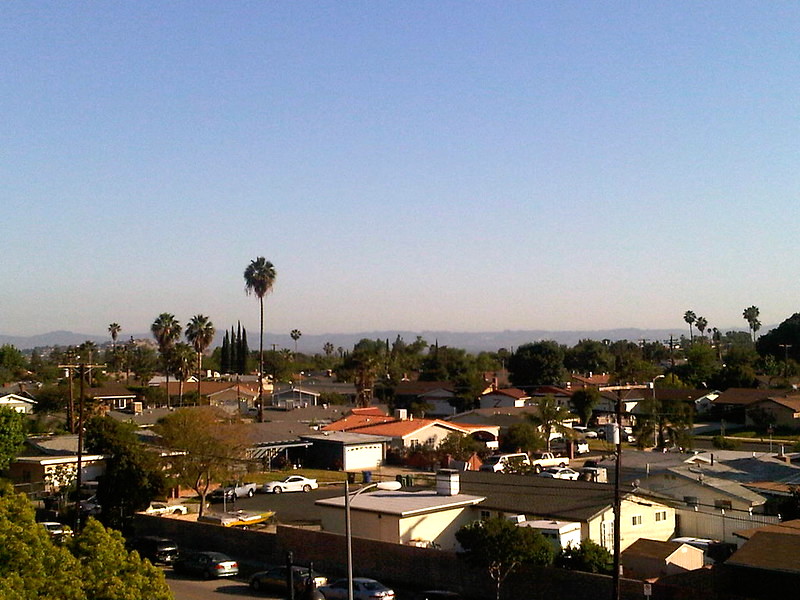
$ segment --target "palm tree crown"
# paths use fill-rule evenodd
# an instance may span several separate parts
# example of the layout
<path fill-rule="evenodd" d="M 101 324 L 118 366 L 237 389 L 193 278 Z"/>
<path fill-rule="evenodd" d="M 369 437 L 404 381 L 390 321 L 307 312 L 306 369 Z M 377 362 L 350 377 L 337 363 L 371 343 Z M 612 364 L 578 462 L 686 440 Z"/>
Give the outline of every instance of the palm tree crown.
<path fill-rule="evenodd" d="M 170 367 L 169 362 L 171 351 L 175 343 L 179 339 L 182 329 L 182 327 L 173 314 L 167 313 L 161 313 L 156 319 L 151 326 L 151 331 L 158 344 L 164 365 L 164 372 L 166 380 L 167 404 L 169 407 L 169 383 Z"/>
<path fill-rule="evenodd" d="M 692 325 L 697 319 L 696 315 L 693 311 L 689 310 L 684 313 L 684 321 L 689 324 L 690 336 L 690 340 L 693 340 L 693 334 Z"/>
<path fill-rule="evenodd" d="M 185 334 L 187 339 L 192 345 L 197 355 L 197 374 L 198 402 L 200 395 L 200 383 L 202 367 L 202 356 L 205 351 L 212 342 L 216 331 L 214 325 L 206 315 L 199 314 L 192 317 L 187 325 Z"/>
<path fill-rule="evenodd" d="M 250 262 L 244 272 L 245 290 L 248 295 L 253 293 L 258 297 L 260 306 L 260 332 L 259 355 L 259 381 L 258 418 L 259 422 L 263 422 L 263 344 L 264 322 L 264 297 L 273 287 L 276 277 L 276 271 L 272 263 L 268 261 L 263 257 L 259 257 Z"/>
<path fill-rule="evenodd" d="M 743 311 L 743 318 L 748 322 L 752 335 L 753 342 L 755 342 L 755 335 L 758 330 L 762 326 L 758 318 L 760 314 L 759 308 L 755 306 L 750 306 Z"/>

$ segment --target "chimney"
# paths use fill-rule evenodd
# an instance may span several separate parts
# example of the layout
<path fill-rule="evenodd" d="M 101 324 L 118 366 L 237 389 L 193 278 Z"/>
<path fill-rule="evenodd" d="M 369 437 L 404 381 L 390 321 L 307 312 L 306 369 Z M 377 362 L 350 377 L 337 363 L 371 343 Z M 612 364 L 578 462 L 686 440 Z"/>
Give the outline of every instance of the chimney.
<path fill-rule="evenodd" d="M 492 378 L 492 380 L 491 387 L 492 391 L 497 391 L 499 386 L 498 385 L 498 379 L 496 376 Z"/>
<path fill-rule="evenodd" d="M 395 412 L 395 418 L 399 420 L 404 421 L 408 419 L 408 414 L 407 409 L 396 409 Z"/>
<path fill-rule="evenodd" d="M 436 489 L 437 495 L 448 496 L 454 496 L 460 493 L 460 477 L 459 472 L 453 469 L 440 469 L 436 474 Z"/>

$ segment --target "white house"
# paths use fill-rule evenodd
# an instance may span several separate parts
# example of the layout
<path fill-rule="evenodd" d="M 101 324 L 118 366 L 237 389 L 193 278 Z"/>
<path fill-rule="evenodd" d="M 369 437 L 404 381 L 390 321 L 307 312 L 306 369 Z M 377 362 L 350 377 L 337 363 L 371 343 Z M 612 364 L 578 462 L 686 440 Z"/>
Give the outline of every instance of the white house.
<path fill-rule="evenodd" d="M 0 397 L 0 407 L 6 407 L 23 414 L 28 414 L 32 413 L 36 404 L 36 401 L 28 397 L 12 393 L 8 393 Z"/>

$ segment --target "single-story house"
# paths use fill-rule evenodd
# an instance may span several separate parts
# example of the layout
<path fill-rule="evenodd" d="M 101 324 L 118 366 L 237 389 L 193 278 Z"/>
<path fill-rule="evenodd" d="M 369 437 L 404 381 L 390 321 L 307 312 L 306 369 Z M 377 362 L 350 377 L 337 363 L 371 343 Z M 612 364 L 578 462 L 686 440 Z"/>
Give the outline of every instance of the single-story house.
<path fill-rule="evenodd" d="M 652 579 L 703 568 L 704 564 L 704 553 L 702 549 L 694 547 L 686 543 L 640 538 L 623 551 L 620 556 L 620 561 L 623 568 L 623 574 L 626 578 L 641 579 Z"/>
<path fill-rule="evenodd" d="M 462 527 L 477 518 L 472 508 L 483 501 L 483 497 L 461 493 L 458 484 L 458 473 L 451 471 L 440 471 L 436 476 L 436 490 L 409 491 L 405 490 L 391 491 L 382 490 L 351 496 L 350 507 L 352 536 L 408 545 L 439 548 L 444 550 L 455 551 L 460 549 L 454 534 Z M 337 497 L 319 500 L 315 503 L 321 510 L 323 530 L 341 534 L 345 534 L 345 498 Z"/>
<path fill-rule="evenodd" d="M 517 388 L 503 388 L 490 390 L 479 397 L 479 407 L 483 409 L 490 408 L 523 407 L 529 403 L 530 395 L 523 391 Z"/>
<path fill-rule="evenodd" d="M 767 424 L 794 429 L 800 429 L 800 396 L 771 397 L 764 398 L 748 404 L 745 408 L 745 424 L 760 426 Z"/>
<path fill-rule="evenodd" d="M 333 431 L 314 434 L 301 435 L 299 440 L 313 443 L 307 452 L 307 465 L 325 469 L 338 469 L 349 472 L 370 471 L 377 469 L 382 465 L 385 459 L 386 451 L 390 438 L 383 436 L 341 431 Z"/>
<path fill-rule="evenodd" d="M 481 518 L 497 516 L 515 518 L 521 521 L 543 519 L 577 522 L 581 524 L 581 539 L 589 539 L 609 550 L 613 549 L 614 497 L 613 485 L 516 475 L 466 471 L 461 474 L 461 489 L 464 493 L 483 496 L 487 499 L 477 507 Z M 674 536 L 676 525 L 675 512 L 673 508 L 645 494 L 624 491 L 622 498 L 621 519 L 621 549 L 623 550 L 640 538 L 667 540 Z"/>
<path fill-rule="evenodd" d="M 73 485 L 77 477 L 78 458 L 76 454 L 71 456 L 19 456 L 11 462 L 8 471 L 9 478 L 15 484 L 31 484 L 35 488 L 41 486 L 39 491 L 50 492 L 56 492 L 63 488 Z M 95 480 L 105 472 L 105 455 L 82 455 L 81 462 L 82 481 L 88 481 Z"/>
<path fill-rule="evenodd" d="M 0 396 L 0 407 L 9 408 L 19 413 L 25 414 L 29 414 L 33 412 L 36 405 L 36 401 L 26 394 L 8 393 Z"/>

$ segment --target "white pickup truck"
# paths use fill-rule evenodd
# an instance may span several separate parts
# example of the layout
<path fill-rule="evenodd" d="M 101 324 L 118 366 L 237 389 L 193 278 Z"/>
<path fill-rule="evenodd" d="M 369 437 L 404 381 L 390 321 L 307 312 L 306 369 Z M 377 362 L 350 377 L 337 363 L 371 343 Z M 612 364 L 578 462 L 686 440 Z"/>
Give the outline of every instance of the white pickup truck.
<path fill-rule="evenodd" d="M 540 473 L 544 469 L 550 467 L 565 467 L 569 465 L 569 458 L 564 456 L 558 456 L 551 452 L 544 452 L 531 457 L 531 466 L 536 473 Z"/>
<path fill-rule="evenodd" d="M 257 487 L 256 483 L 231 482 L 223 485 L 213 491 L 209 497 L 210 501 L 222 501 L 223 499 L 229 501 L 235 498 L 252 497 L 256 493 Z"/>

